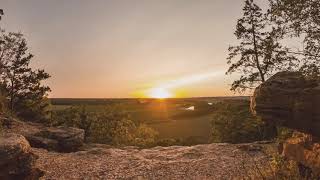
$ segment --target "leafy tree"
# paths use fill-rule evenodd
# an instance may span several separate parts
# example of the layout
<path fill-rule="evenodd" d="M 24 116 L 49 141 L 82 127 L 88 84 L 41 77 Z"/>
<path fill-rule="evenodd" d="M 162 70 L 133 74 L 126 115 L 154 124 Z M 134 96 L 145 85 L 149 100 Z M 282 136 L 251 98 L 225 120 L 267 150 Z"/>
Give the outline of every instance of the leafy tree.
<path fill-rule="evenodd" d="M 229 52 L 228 63 L 230 66 L 227 72 L 229 74 L 236 72 L 240 72 L 241 74 L 240 79 L 233 82 L 231 90 L 235 90 L 244 91 L 248 89 L 253 88 L 260 83 L 263 82 L 276 71 L 283 69 L 288 69 L 292 67 L 297 59 L 293 56 L 287 55 L 287 49 L 281 46 L 278 41 L 282 38 L 283 34 L 280 28 L 273 27 L 269 27 L 268 19 L 260 7 L 251 0 L 245 0 L 245 5 L 243 9 L 243 17 L 238 20 L 236 28 L 235 35 L 240 42 L 239 45 L 229 47 Z"/>
<path fill-rule="evenodd" d="M 47 79 L 51 76 L 43 70 L 33 70 L 30 66 L 30 62 L 34 56 L 29 53 L 26 40 L 21 33 L 6 33 L 3 31 L 1 31 L 0 41 L 2 41 L 0 48 L 0 61 L 2 65 L 2 71 L 0 75 L 0 83 L 4 86 L 6 95 L 9 100 L 9 108 L 19 116 L 25 119 L 31 119 L 36 118 L 36 120 L 41 120 L 41 118 L 46 118 L 48 111 L 49 101 L 45 98 L 50 90 L 51 89 L 47 86 L 42 85 L 42 81 Z"/>
<path fill-rule="evenodd" d="M 278 25 L 289 38 L 294 37 L 299 37 L 303 39 L 303 50 L 290 50 L 290 53 L 294 54 L 299 57 L 301 57 L 302 63 L 300 70 L 306 74 L 312 76 L 320 76 L 320 11 L 320 4 L 319 0 L 269 0 L 270 4 L 270 8 L 269 13 L 271 16 L 271 21 Z"/>
<path fill-rule="evenodd" d="M 4 15 L 3 9 L 0 9 L 0 20 L 1 20 L 3 15 Z"/>
<path fill-rule="evenodd" d="M 2 114 L 6 111 L 7 107 L 6 99 L 3 95 L 4 93 L 4 89 L 2 85 L 0 83 L 0 114 Z M 1 19 L 4 14 L 2 9 L 0 9 L 0 21 Z M 2 72 L 2 68 L 3 68 L 1 59 L 0 62 L 0 72 Z M 0 42 L 0 47 L 3 47 L 1 46 L 3 42 L 1 39 Z M 0 27 L 0 31 L 1 33 L 1 29 Z M 1 127 L 1 122 L 0 125 Z"/>

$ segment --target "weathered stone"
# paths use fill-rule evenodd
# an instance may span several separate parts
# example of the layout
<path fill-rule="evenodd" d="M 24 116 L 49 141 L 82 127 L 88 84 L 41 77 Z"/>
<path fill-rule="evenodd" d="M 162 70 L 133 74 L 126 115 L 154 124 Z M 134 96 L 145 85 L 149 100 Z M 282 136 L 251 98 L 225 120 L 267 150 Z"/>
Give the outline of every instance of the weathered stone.
<path fill-rule="evenodd" d="M 293 72 L 280 72 L 275 75 L 259 86 L 255 91 L 251 103 L 251 107 L 254 113 L 261 117 L 265 121 L 297 130 L 304 133 L 297 133 L 291 138 L 286 140 L 279 148 L 280 153 L 287 158 L 298 162 L 302 165 L 311 169 L 316 176 L 320 176 L 320 143 L 319 139 L 320 135 L 320 80 L 310 79 L 304 77 L 301 73 Z"/>
<path fill-rule="evenodd" d="M 83 145 L 84 139 L 84 130 L 75 128 L 65 127 L 49 127 L 42 130 L 35 134 L 28 136 L 27 137 L 31 145 L 31 146 L 51 150 L 62 152 L 71 152 L 76 151 Z"/>
<path fill-rule="evenodd" d="M 8 125 L 6 129 L 7 132 L 12 132 L 23 135 L 29 142 L 32 147 L 43 148 L 51 151 L 66 152 L 71 152 L 76 151 L 83 145 L 84 141 L 84 130 L 76 128 L 66 127 L 46 127 L 40 124 L 36 123 L 24 122 L 13 119 L 7 119 L 6 121 Z"/>
<path fill-rule="evenodd" d="M 294 129 L 320 137 L 320 85 L 319 81 L 305 78 L 303 75 L 297 72 L 279 72 L 264 83 L 257 87 L 252 98 L 251 105 L 253 112 L 262 118 L 262 120 Z"/>
<path fill-rule="evenodd" d="M 37 179 L 43 175 L 42 171 L 35 167 L 35 161 L 38 157 L 31 152 L 31 148 L 27 140 L 21 135 L 10 133 L 1 136 L 0 139 L 0 179 Z"/>
<path fill-rule="evenodd" d="M 33 135 L 28 135 L 30 136 L 26 136 L 26 138 L 29 142 L 32 147 L 41 148 L 46 149 L 52 151 L 58 151 L 59 147 L 58 142 L 55 140 L 46 138 Z"/>

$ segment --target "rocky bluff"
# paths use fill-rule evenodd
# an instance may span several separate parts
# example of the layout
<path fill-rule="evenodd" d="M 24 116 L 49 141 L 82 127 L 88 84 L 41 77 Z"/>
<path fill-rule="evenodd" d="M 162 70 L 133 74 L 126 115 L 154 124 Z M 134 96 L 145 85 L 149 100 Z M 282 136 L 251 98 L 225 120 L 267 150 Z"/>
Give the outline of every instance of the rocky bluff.
<path fill-rule="evenodd" d="M 280 150 L 283 156 L 296 161 L 311 169 L 315 174 L 320 175 L 320 83 L 319 79 L 315 79 L 304 77 L 301 73 L 295 72 L 279 72 L 258 87 L 256 89 L 252 98 L 251 104 L 252 112 L 261 117 L 264 121 L 276 124 L 276 125 L 290 128 L 299 131 L 295 136 L 289 139 L 281 146 Z"/>

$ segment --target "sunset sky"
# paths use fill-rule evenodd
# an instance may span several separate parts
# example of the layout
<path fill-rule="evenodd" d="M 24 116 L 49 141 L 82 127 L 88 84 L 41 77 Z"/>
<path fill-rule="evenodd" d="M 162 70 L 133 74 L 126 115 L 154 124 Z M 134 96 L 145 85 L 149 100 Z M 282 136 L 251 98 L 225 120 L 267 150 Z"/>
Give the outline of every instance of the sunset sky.
<path fill-rule="evenodd" d="M 54 0 L 50 1 L 38 0 L 0 0 L 0 6 L 6 14 L 0 24 L 6 31 L 21 31 L 27 38 L 31 51 L 35 56 L 33 66 L 43 68 L 53 76 L 48 82 L 52 90 L 49 97 L 115 98 L 144 96 L 149 89 L 161 87 L 171 89 L 178 97 L 213 96 L 235 95 L 228 88 L 236 76 L 225 76 L 227 68 L 226 59 L 228 46 L 236 42 L 233 32 L 235 28 L 236 20 L 241 17 L 242 1 L 238 0 L 87 0 Z M 261 0 L 264 4 L 268 2 Z"/>

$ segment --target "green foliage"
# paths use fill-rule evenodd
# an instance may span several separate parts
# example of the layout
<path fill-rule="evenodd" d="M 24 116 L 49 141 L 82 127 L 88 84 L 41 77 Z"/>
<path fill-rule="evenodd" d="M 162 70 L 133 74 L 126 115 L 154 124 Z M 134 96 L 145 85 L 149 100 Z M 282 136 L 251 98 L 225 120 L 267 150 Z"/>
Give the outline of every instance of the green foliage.
<path fill-rule="evenodd" d="M 28 52 L 27 42 L 21 33 L 6 33 L 5 31 L 1 31 L 0 38 L 1 43 L 0 46 L 0 61 L 1 67 L 0 78 L 0 82 L 4 88 L 5 94 L 7 99 L 9 99 L 9 109 L 23 119 L 30 120 L 42 121 L 48 117 L 48 111 L 49 101 L 45 98 L 50 90 L 51 89 L 47 86 L 42 85 L 42 81 L 48 79 L 50 76 L 43 70 L 34 70 L 30 67 L 30 63 L 33 57 L 33 55 Z"/>
<path fill-rule="evenodd" d="M 303 46 L 302 50 L 297 51 L 297 50 L 291 52 L 297 55 L 301 59 L 302 63 L 300 70 L 307 75 L 316 76 L 320 77 L 320 59 L 320 38 L 319 34 L 320 28 L 320 23 L 319 19 L 320 15 L 320 5 L 319 0 L 269 0 L 270 4 L 270 8 L 269 13 L 271 17 L 271 21 L 275 24 L 282 29 L 282 30 L 289 38 L 294 37 L 302 38 Z"/>
<path fill-rule="evenodd" d="M 245 0 L 245 5 L 243 9 L 243 17 L 238 20 L 236 27 L 235 35 L 240 42 L 238 45 L 229 47 L 229 51 L 228 64 L 230 64 L 227 74 L 237 72 L 241 73 L 240 79 L 233 82 L 231 90 L 235 90 L 244 91 L 248 89 L 256 87 L 259 83 L 263 82 L 275 72 L 283 69 L 287 70 L 292 68 L 293 63 L 297 59 L 293 56 L 288 55 L 286 50 L 278 41 L 282 38 L 283 34 L 281 28 L 277 28 L 269 25 L 266 15 L 263 13 L 261 8 L 251 0 Z"/>
<path fill-rule="evenodd" d="M 137 126 L 140 124 L 146 124 L 150 127 L 159 132 L 159 139 L 156 141 L 161 141 L 160 139 L 172 138 L 177 139 L 176 145 L 183 145 L 182 140 L 186 145 L 207 143 L 210 135 L 210 117 L 213 112 L 214 114 L 214 105 L 208 105 L 207 99 L 199 98 L 194 98 L 192 99 L 166 99 L 165 101 L 153 100 L 148 100 L 148 103 L 141 103 L 136 99 L 54 99 L 50 102 L 53 104 L 53 110 L 58 111 L 69 108 L 72 106 L 78 106 L 85 105 L 87 113 L 98 113 L 104 111 L 106 106 L 118 104 L 121 105 L 121 109 L 127 111 L 134 122 Z M 196 110 L 192 111 L 183 110 L 184 108 L 194 106 Z M 208 98 L 210 100 L 215 100 L 215 98 Z M 187 138 L 192 135 L 194 137 Z"/>
<path fill-rule="evenodd" d="M 158 137 L 158 132 L 153 129 L 149 127 L 145 124 L 142 124 L 138 126 L 135 131 L 135 138 L 133 144 L 133 145 L 141 147 L 151 147 L 156 145 L 157 135 Z"/>
<path fill-rule="evenodd" d="M 296 162 L 285 159 L 285 158 L 278 154 L 276 154 L 272 156 L 271 166 L 273 171 L 272 177 L 277 177 L 277 179 L 302 179 L 299 173 L 298 165 Z"/>
<path fill-rule="evenodd" d="M 239 143 L 270 139 L 274 138 L 276 134 L 274 127 L 270 126 L 266 124 L 260 119 L 252 115 L 249 109 L 249 102 L 243 101 L 229 103 L 231 102 L 222 102 L 217 105 L 217 110 L 213 117 L 212 124 L 212 142 L 220 142 Z"/>
<path fill-rule="evenodd" d="M 274 154 L 272 157 L 271 165 L 273 173 L 268 176 L 273 179 L 285 180 L 290 179 L 294 180 L 309 179 L 319 179 L 319 176 L 315 175 L 312 171 L 312 170 L 299 163 L 295 161 L 289 160 L 282 156 L 278 154 Z"/>
<path fill-rule="evenodd" d="M 53 112 L 50 124 L 55 126 L 60 125 L 70 126 L 80 128 L 85 130 L 85 135 L 86 141 L 90 142 L 99 143 L 109 144 L 118 146 L 127 145 L 133 145 L 141 147 L 149 147 L 154 145 L 158 134 L 156 131 L 144 124 L 142 124 L 132 120 L 129 115 L 122 106 L 116 105 L 110 105 L 105 107 L 103 111 L 88 111 L 87 106 L 73 106 L 64 110 L 57 111 Z"/>
<path fill-rule="evenodd" d="M 246 177 L 243 177 L 243 179 L 267 179 L 286 180 L 290 179 L 291 180 L 299 180 L 320 179 L 318 178 L 320 177 L 313 173 L 311 169 L 295 161 L 291 160 L 288 159 L 274 151 L 276 149 L 270 148 L 274 150 L 271 150 L 269 153 L 265 148 L 264 153 L 269 156 L 270 156 L 270 161 L 266 162 L 262 164 L 258 164 L 256 160 L 248 153 L 247 154 L 249 159 L 255 163 L 255 166 L 248 168 L 245 167 L 246 162 L 243 162 L 243 169 L 244 167 L 246 173 Z"/>
<path fill-rule="evenodd" d="M 294 131 L 291 129 L 284 127 L 278 127 L 277 130 L 278 131 L 277 134 L 278 134 L 277 137 L 277 141 L 279 142 L 283 142 L 287 139 L 291 137 L 292 137 Z"/>
<path fill-rule="evenodd" d="M 96 117 L 96 114 L 88 111 L 86 106 L 72 106 L 72 107 L 61 110 L 51 112 L 51 117 L 50 121 L 47 122 L 48 125 L 55 126 L 64 126 L 75 127 L 79 128 L 84 129 L 85 133 L 85 139 L 90 136 L 92 121 L 93 123 Z"/>
<path fill-rule="evenodd" d="M 130 119 L 129 115 L 120 108 L 116 106 L 111 106 L 107 108 L 106 109 L 106 110 L 100 113 L 98 113 L 91 128 L 91 135 L 92 133 L 91 139 L 92 141 L 100 143 L 104 143 L 116 145 L 130 145 L 133 140 L 134 140 L 135 128 L 136 128 L 134 122 Z"/>
<path fill-rule="evenodd" d="M 320 35 L 319 37 L 320 25 L 319 17 L 320 15 L 320 4 L 318 0 L 269 0 L 270 4 L 269 8 L 265 12 L 252 0 L 245 0 L 245 5 L 243 9 L 243 17 L 238 20 L 236 27 L 235 35 L 240 42 L 237 46 L 233 46 L 229 48 L 228 64 L 230 64 L 227 74 L 238 72 L 241 74 L 240 78 L 233 83 L 231 89 L 243 91 L 249 88 L 253 88 L 265 80 L 276 72 L 284 70 L 289 70 L 300 71 L 309 77 L 316 78 L 320 77 Z M 289 48 L 290 41 L 296 41 L 297 39 L 302 42 L 300 46 L 301 48 L 297 50 L 297 47 Z"/>

